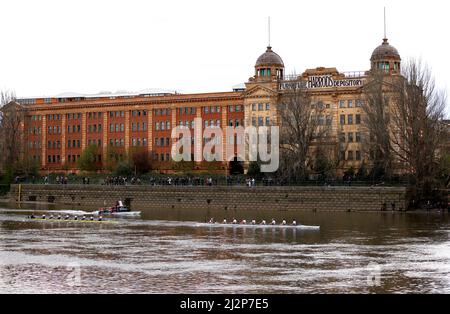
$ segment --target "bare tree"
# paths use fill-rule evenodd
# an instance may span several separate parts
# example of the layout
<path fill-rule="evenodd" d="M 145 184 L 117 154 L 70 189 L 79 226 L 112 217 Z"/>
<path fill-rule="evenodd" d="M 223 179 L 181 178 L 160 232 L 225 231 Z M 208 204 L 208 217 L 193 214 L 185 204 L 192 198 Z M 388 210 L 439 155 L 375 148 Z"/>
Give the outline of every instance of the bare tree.
<path fill-rule="evenodd" d="M 6 167 L 12 167 L 20 161 L 22 145 L 22 136 L 21 125 L 23 122 L 23 113 L 20 109 L 20 105 L 14 102 L 15 98 L 14 92 L 10 91 L 1 91 L 0 96 L 1 105 L 0 112 L 1 116 L 0 119 L 0 140 L 2 152 L 1 166 L 3 170 Z"/>
<path fill-rule="evenodd" d="M 390 140 L 390 99 L 392 95 L 393 86 L 384 72 L 378 71 L 372 74 L 372 79 L 363 89 L 365 100 L 361 107 L 363 111 L 363 128 L 362 145 L 365 149 L 365 154 L 368 155 L 372 163 L 372 171 L 379 179 L 384 178 L 389 178 L 393 170 L 391 141 Z"/>
<path fill-rule="evenodd" d="M 415 192 L 410 195 L 415 198 L 424 199 L 436 182 L 438 176 L 440 160 L 440 151 L 445 135 L 443 120 L 446 102 L 446 94 L 437 89 L 429 67 L 420 61 L 412 59 L 402 66 L 402 75 L 392 76 L 380 71 L 372 74 L 372 79 L 364 89 L 366 101 L 363 106 L 364 114 L 364 123 L 366 130 L 366 144 L 369 148 L 373 163 L 372 168 L 378 168 L 387 175 L 394 173 L 409 176 L 410 184 Z"/>
<path fill-rule="evenodd" d="M 419 60 L 411 59 L 402 68 L 403 79 L 396 82 L 395 87 L 395 97 L 391 111 L 391 120 L 392 130 L 390 139 L 392 148 L 392 153 L 403 166 L 404 170 L 411 175 L 413 181 L 419 188 L 429 184 L 436 178 L 439 166 L 439 150 L 445 137 L 445 128 L 443 122 L 446 103 L 446 95 L 436 87 L 430 68 Z"/>
<path fill-rule="evenodd" d="M 282 180 L 302 180 L 307 178 L 309 170 L 314 167 L 313 162 L 314 147 L 317 147 L 326 142 L 330 127 L 326 122 L 325 107 L 322 103 L 315 103 L 307 90 L 293 83 L 293 86 L 282 95 L 281 104 L 279 107 L 280 131 L 280 168 L 278 173 Z"/>

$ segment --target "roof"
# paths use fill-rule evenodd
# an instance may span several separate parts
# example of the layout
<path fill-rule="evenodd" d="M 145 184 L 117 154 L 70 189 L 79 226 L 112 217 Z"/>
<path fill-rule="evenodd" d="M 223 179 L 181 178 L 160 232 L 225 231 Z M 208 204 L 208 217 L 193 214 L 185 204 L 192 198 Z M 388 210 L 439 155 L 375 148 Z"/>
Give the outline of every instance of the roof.
<path fill-rule="evenodd" d="M 397 49 L 389 44 L 387 38 L 385 38 L 384 40 L 383 38 L 383 43 L 374 50 L 371 57 L 371 61 L 378 61 L 383 60 L 387 58 L 395 58 L 399 60 L 401 60 L 400 55 Z"/>
<path fill-rule="evenodd" d="M 280 56 L 272 50 L 272 47 L 268 46 L 266 52 L 264 53 L 258 58 L 255 66 L 275 65 L 279 66 L 284 67 L 284 64 Z"/>

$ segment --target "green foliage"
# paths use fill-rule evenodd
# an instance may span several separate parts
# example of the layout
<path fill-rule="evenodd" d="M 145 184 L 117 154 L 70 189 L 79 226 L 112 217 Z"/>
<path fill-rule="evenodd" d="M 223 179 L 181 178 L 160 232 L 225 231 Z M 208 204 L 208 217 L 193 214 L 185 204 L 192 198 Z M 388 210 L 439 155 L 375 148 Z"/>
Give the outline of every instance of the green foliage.
<path fill-rule="evenodd" d="M 80 170 L 89 172 L 96 171 L 100 169 L 99 163 L 97 161 L 97 157 L 100 153 L 98 146 L 90 145 L 83 151 L 78 162 L 78 166 Z"/>
<path fill-rule="evenodd" d="M 315 158 L 313 168 L 314 171 L 318 176 L 317 180 L 321 181 L 325 181 L 330 180 L 333 178 L 334 174 L 334 169 L 333 164 L 321 150 L 317 150 Z"/>
<path fill-rule="evenodd" d="M 121 176 L 125 177 L 133 175 L 134 173 L 133 165 L 129 162 L 127 161 L 119 161 L 116 166 L 113 172 L 113 175 L 117 176 Z"/>
<path fill-rule="evenodd" d="M 249 167 L 247 173 L 248 176 L 253 177 L 257 179 L 261 178 L 263 175 L 261 172 L 261 165 L 259 161 L 252 161 L 251 163 L 250 161 Z"/>

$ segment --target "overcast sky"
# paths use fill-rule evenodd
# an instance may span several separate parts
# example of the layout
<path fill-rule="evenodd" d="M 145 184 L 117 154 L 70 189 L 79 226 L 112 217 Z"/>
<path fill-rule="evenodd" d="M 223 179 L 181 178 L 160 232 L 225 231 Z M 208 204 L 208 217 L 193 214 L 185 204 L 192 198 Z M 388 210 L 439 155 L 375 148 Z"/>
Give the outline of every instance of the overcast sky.
<path fill-rule="evenodd" d="M 335 67 L 340 71 L 357 71 L 369 69 L 371 52 L 381 43 L 383 36 L 383 6 L 387 6 L 387 32 L 390 43 L 398 49 L 403 60 L 413 57 L 420 57 L 432 67 L 437 83 L 450 93 L 450 53 L 448 35 L 450 29 L 449 4 L 441 0 L 418 1 L 390 0 L 374 1 L 330 0 L 310 1 L 258 0 L 197 1 L 91 0 L 0 0 L 0 89 L 13 89 L 19 97 L 53 95 L 65 92 L 91 93 L 122 90 L 136 91 L 147 88 L 175 89 L 181 92 L 207 92 L 231 90 L 232 86 L 246 81 L 254 72 L 254 65 L 258 56 L 264 52 L 268 42 L 267 17 L 271 17 L 271 46 L 284 59 L 286 74 L 320 66 Z"/>

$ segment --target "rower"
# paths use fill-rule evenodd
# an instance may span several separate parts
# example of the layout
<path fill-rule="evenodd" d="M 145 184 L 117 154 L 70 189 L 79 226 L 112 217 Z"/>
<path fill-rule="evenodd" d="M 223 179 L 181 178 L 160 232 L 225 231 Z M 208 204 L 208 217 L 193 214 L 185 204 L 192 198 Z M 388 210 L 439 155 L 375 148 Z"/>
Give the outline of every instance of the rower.
<path fill-rule="evenodd" d="M 282 225 L 286 225 L 287 224 L 286 220 L 283 220 L 282 223 Z"/>
<path fill-rule="evenodd" d="M 65 217 L 65 220 L 69 220 L 70 218 L 69 214 L 68 216 L 67 214 Z"/>
<path fill-rule="evenodd" d="M 266 225 L 266 223 L 267 225 L 266 220 L 262 220 L 261 225 Z"/>
<path fill-rule="evenodd" d="M 45 215 L 46 214 L 42 215 L 42 219 L 44 219 L 45 221 L 46 217 Z"/>
<path fill-rule="evenodd" d="M 102 216 L 99 216 L 98 221 L 102 221 L 103 217 L 102 219 Z"/>
<path fill-rule="evenodd" d="M 93 221 L 94 219 L 94 217 L 92 215 L 90 218 L 90 221 Z"/>
<path fill-rule="evenodd" d="M 61 220 L 62 219 L 61 215 L 58 215 L 57 220 Z"/>
<path fill-rule="evenodd" d="M 233 224 L 237 224 L 237 221 L 234 217 L 232 223 Z"/>
<path fill-rule="evenodd" d="M 209 221 L 210 224 L 214 224 L 214 218 L 211 218 Z"/>
<path fill-rule="evenodd" d="M 50 220 L 54 219 L 54 216 L 52 215 L 51 214 L 49 218 Z"/>
<path fill-rule="evenodd" d="M 241 224 L 246 225 L 247 223 L 247 221 L 245 219 L 241 221 Z"/>
<path fill-rule="evenodd" d="M 35 219 L 35 218 L 34 214 L 31 214 L 30 219 Z"/>
<path fill-rule="evenodd" d="M 74 216 L 74 220 L 78 220 L 78 217 L 76 216 Z"/>
<path fill-rule="evenodd" d="M 292 225 L 296 226 L 297 224 L 296 220 L 294 219 L 292 223 Z"/>
<path fill-rule="evenodd" d="M 82 221 L 86 220 L 86 216 L 84 214 L 81 219 Z"/>
<path fill-rule="evenodd" d="M 224 224 L 227 224 L 227 220 L 225 219 L 224 218 L 222 223 Z"/>
<path fill-rule="evenodd" d="M 251 222 L 252 225 L 256 225 L 256 221 L 254 218 Z"/>
<path fill-rule="evenodd" d="M 271 225 L 276 225 L 276 222 L 274 218 L 273 218 L 271 222 Z"/>

